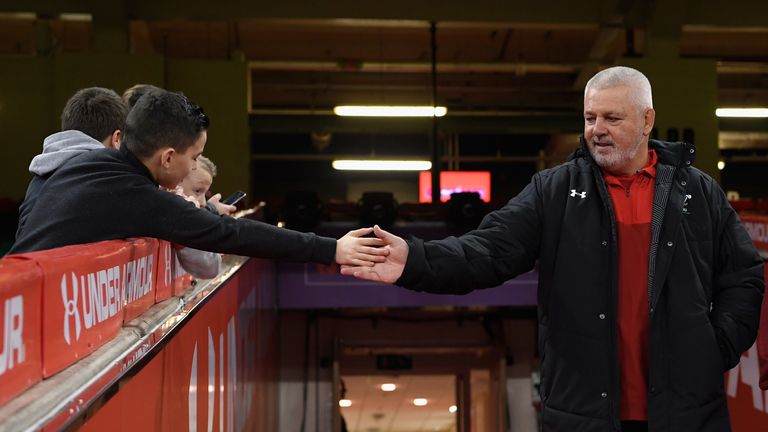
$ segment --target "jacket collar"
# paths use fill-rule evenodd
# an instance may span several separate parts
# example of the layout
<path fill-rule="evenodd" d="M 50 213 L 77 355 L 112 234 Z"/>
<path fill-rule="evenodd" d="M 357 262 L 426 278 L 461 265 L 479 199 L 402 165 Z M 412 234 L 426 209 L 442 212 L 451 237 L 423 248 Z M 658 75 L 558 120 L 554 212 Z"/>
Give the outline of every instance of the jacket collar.
<path fill-rule="evenodd" d="M 696 149 L 694 144 L 679 142 L 669 142 L 651 139 L 649 142 L 649 147 L 655 150 L 661 163 L 679 167 L 686 167 L 692 165 L 695 160 Z"/>
<path fill-rule="evenodd" d="M 695 145 L 682 142 L 671 142 L 649 139 L 649 149 L 653 149 L 657 153 L 658 159 L 658 163 L 680 167 L 686 167 L 692 165 L 695 159 Z M 591 163 L 595 163 L 588 149 L 585 139 L 582 134 L 579 138 L 579 146 L 576 151 L 568 157 L 568 161 L 580 158 L 585 158 Z"/>
<path fill-rule="evenodd" d="M 119 150 L 124 157 L 127 162 L 132 166 L 142 175 L 146 177 L 152 181 L 157 187 L 159 185 L 147 167 L 143 164 L 139 158 L 128 149 L 126 145 L 122 144 Z"/>

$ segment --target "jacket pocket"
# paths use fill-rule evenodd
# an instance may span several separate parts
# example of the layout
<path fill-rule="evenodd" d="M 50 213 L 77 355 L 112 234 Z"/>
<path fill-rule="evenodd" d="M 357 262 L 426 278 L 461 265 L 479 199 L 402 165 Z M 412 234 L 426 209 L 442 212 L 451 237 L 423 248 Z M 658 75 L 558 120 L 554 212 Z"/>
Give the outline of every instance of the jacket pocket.
<path fill-rule="evenodd" d="M 555 409 L 544 404 L 542 410 L 542 432 L 561 432 L 570 431 L 593 432 L 603 432 L 611 430 L 607 419 L 590 417 Z"/>

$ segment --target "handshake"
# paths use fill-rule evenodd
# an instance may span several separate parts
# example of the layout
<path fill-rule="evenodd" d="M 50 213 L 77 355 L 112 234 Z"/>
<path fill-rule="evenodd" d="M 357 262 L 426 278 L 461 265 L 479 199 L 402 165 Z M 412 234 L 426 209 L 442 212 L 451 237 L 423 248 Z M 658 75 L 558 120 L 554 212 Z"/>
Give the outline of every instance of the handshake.
<path fill-rule="evenodd" d="M 351 231 L 337 241 L 337 245 L 335 259 L 337 263 L 341 265 L 341 274 L 348 275 L 361 279 L 392 284 L 402 275 L 408 255 L 409 248 L 405 240 L 380 228 L 377 224 L 371 228 L 363 228 Z M 377 237 L 364 237 L 372 232 Z"/>

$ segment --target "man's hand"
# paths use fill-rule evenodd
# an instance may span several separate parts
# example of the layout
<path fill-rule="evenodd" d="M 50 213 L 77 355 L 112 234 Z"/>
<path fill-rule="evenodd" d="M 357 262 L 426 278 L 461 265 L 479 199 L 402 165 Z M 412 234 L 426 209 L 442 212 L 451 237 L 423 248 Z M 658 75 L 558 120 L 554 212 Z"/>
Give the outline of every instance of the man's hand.
<path fill-rule="evenodd" d="M 234 206 L 221 203 L 220 201 L 222 197 L 220 193 L 217 193 L 210 198 L 207 202 L 214 205 L 220 215 L 230 215 L 236 211 L 236 207 Z"/>
<path fill-rule="evenodd" d="M 373 232 L 373 228 L 362 228 L 360 229 L 351 231 L 341 238 L 337 240 L 337 244 L 335 258 L 336 262 L 341 265 L 364 266 L 368 267 L 372 266 L 377 262 L 384 262 L 389 251 L 382 247 L 384 243 L 381 239 L 373 237 L 362 237 Z"/>
<path fill-rule="evenodd" d="M 357 278 L 391 284 L 398 280 L 403 273 L 409 250 L 407 243 L 401 238 L 382 229 L 377 226 L 374 227 L 374 234 L 386 245 L 383 249 L 388 250 L 389 254 L 382 260 L 377 260 L 375 264 L 366 266 L 342 265 L 341 274 L 353 276 Z"/>

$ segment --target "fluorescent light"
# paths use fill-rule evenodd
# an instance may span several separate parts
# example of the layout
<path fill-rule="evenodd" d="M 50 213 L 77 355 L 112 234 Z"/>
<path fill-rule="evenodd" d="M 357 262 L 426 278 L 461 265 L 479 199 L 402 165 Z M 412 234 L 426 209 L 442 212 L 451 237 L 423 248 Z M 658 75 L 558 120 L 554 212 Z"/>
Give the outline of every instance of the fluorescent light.
<path fill-rule="evenodd" d="M 768 108 L 716 108 L 716 117 L 730 117 L 753 118 L 768 118 Z"/>
<path fill-rule="evenodd" d="M 413 404 L 416 406 L 425 406 L 428 404 L 428 400 L 424 398 L 417 398 L 413 399 Z"/>
<path fill-rule="evenodd" d="M 396 384 L 392 383 L 385 383 L 380 386 L 381 390 L 385 392 L 390 392 L 395 391 L 397 387 Z"/>
<path fill-rule="evenodd" d="M 349 407 L 352 405 L 352 401 L 348 399 L 343 399 L 339 400 L 339 406 L 344 408 Z"/>
<path fill-rule="evenodd" d="M 353 116 L 376 117 L 441 117 L 447 114 L 447 108 L 440 106 L 435 107 L 431 106 L 335 106 L 334 113 L 339 116 Z"/>
<path fill-rule="evenodd" d="M 37 12 L 0 12 L 0 20 L 10 19 L 11 20 L 33 20 L 37 19 Z"/>
<path fill-rule="evenodd" d="M 449 407 L 448 411 L 451 413 L 456 413 L 457 411 L 457 406 L 455 405 L 453 405 Z"/>
<path fill-rule="evenodd" d="M 81 22 L 92 22 L 92 15 L 85 13 L 62 13 L 58 16 L 62 21 Z"/>
<path fill-rule="evenodd" d="M 379 171 L 421 171 L 430 170 L 432 166 L 431 162 L 427 161 L 411 160 L 334 160 L 332 163 L 333 168 L 337 170 L 356 170 Z"/>
<path fill-rule="evenodd" d="M 722 170 L 724 169 L 726 164 L 723 160 L 717 162 L 717 166 L 718 170 Z"/>

